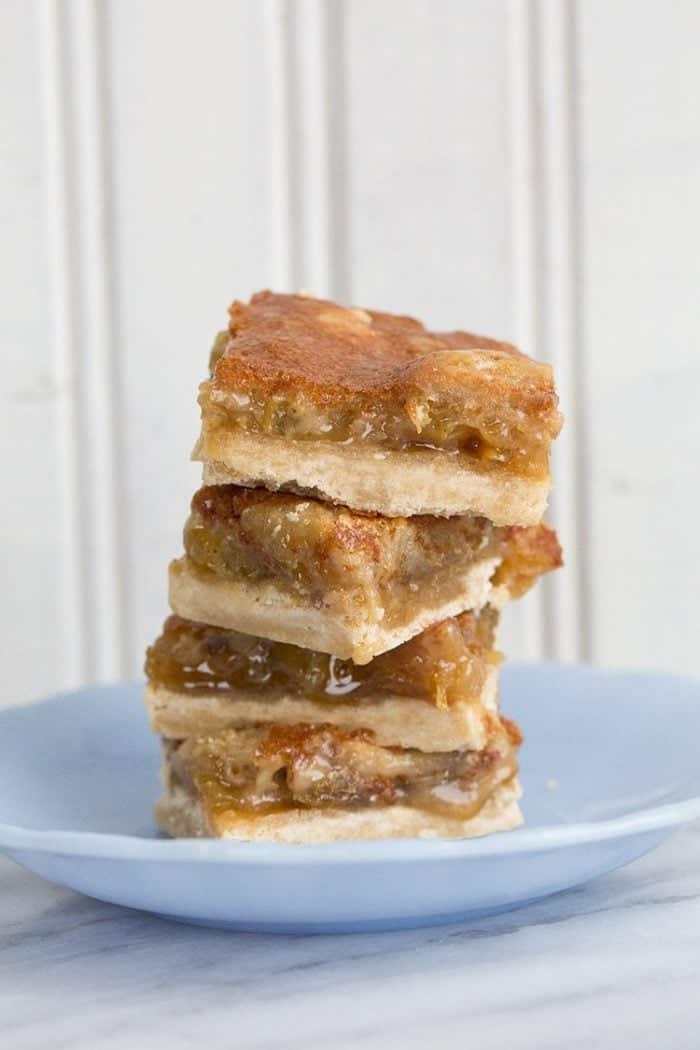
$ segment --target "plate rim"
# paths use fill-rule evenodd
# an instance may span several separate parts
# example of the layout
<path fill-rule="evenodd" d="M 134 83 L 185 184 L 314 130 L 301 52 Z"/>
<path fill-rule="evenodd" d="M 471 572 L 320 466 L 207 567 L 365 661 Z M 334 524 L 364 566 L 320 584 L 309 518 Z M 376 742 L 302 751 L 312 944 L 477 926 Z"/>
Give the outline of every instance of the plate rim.
<path fill-rule="evenodd" d="M 546 827 L 525 827 L 484 837 L 455 839 L 427 838 L 359 840 L 304 844 L 187 838 L 175 839 L 63 829 L 35 829 L 0 821 L 0 853 L 29 852 L 60 856 L 113 860 L 187 863 L 193 862 L 278 865 L 321 864 L 366 864 L 488 858 L 551 851 L 677 828 L 700 818 L 700 793 L 682 800 L 639 809 L 618 817 Z M 600 667 L 588 664 L 545 662 L 537 665 L 513 662 L 510 667 L 558 669 L 573 673 L 591 673 L 634 678 L 674 680 L 700 689 L 700 677 L 670 672 L 630 670 Z M 88 685 L 76 690 L 64 691 L 23 705 L 12 705 L 4 711 L 28 709 L 97 690 L 132 689 L 143 683 L 122 682 L 103 685 Z"/>
<path fill-rule="evenodd" d="M 0 851 L 11 853 L 31 852 L 69 857 L 157 862 L 161 861 L 260 864 L 271 865 L 381 863 L 490 858 L 538 852 L 547 852 L 665 830 L 670 831 L 700 818 L 700 796 L 600 822 L 580 822 L 553 828 L 523 828 L 480 838 L 450 839 L 398 839 L 342 841 L 309 845 L 187 838 L 173 840 L 106 833 L 24 828 L 7 823 L 0 823 Z"/>

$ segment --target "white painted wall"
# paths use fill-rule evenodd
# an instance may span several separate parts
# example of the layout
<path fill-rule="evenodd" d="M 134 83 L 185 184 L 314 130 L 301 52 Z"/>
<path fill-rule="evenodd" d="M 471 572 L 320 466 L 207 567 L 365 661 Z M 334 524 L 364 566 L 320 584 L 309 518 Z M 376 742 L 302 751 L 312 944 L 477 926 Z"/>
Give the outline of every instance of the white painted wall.
<path fill-rule="evenodd" d="M 0 344 L 3 360 L 1 436 L 5 508 L 0 520 L 3 652 L 0 702 L 13 702 L 85 681 L 133 676 L 165 613 L 166 563 L 179 549 L 180 531 L 198 474 L 187 458 L 197 430 L 196 387 L 229 300 L 268 285 L 285 291 L 307 286 L 346 301 L 415 313 L 438 327 L 460 325 L 512 339 L 555 364 L 568 424 L 556 452 L 557 487 L 551 511 L 566 546 L 568 568 L 509 612 L 504 641 L 510 656 L 584 658 L 619 665 L 700 670 L 697 529 L 700 446 L 700 65 L 700 4 L 657 0 L 220 0 L 4 0 L 0 4 Z"/>

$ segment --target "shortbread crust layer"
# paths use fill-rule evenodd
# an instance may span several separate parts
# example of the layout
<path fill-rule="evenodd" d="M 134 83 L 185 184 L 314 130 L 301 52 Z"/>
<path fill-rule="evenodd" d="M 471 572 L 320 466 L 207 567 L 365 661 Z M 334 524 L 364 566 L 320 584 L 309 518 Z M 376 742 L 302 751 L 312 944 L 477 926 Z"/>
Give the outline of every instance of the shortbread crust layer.
<path fill-rule="evenodd" d="M 254 488 L 260 486 L 272 491 L 289 491 L 360 510 L 394 517 L 420 515 L 448 517 L 470 513 L 484 516 L 497 525 L 533 525 L 539 522 L 546 510 L 551 484 L 549 478 L 539 479 L 487 475 L 475 465 L 431 450 L 379 451 L 361 446 L 333 446 L 319 442 L 301 442 L 269 435 L 257 435 L 222 429 L 204 433 L 195 447 L 191 458 L 203 462 L 203 481 L 206 485 L 235 484 Z"/>
<path fill-rule="evenodd" d="M 518 802 L 522 792 L 517 777 L 498 787 L 476 816 L 468 819 L 453 818 L 401 805 L 381 809 L 373 808 L 354 810 L 296 810 L 251 817 L 234 810 L 219 815 L 216 828 L 212 828 L 201 804 L 182 788 L 173 787 L 155 806 L 155 818 L 162 831 L 174 837 L 215 837 L 223 839 L 307 845 L 338 841 L 409 838 L 471 838 L 512 830 L 522 825 L 523 819 Z"/>

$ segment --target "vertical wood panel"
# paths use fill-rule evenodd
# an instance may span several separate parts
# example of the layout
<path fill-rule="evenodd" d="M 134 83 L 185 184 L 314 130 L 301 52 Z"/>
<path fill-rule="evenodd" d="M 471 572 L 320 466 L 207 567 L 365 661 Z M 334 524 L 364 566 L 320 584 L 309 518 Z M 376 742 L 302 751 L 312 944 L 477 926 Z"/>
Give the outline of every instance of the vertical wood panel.
<path fill-rule="evenodd" d="M 514 323 L 510 290 L 510 258 L 507 93 L 508 42 L 506 4 L 474 0 L 448 0 L 439 4 L 419 0 L 411 5 L 411 18 L 405 17 L 406 6 L 398 0 L 361 0 L 344 6 L 347 50 L 348 193 L 351 229 L 351 291 L 355 300 L 424 315 L 438 326 L 468 324 L 478 331 L 510 334 Z"/>
<path fill-rule="evenodd" d="M 0 323 L 4 381 L 0 419 L 0 448 L 4 496 L 0 525 L 3 649 L 5 654 L 0 684 L 0 702 L 13 702 L 77 683 L 83 675 L 81 569 L 75 498 L 74 372 L 71 341 L 70 262 L 66 232 L 69 219 L 65 190 L 68 175 L 64 145 L 64 44 L 57 6 L 11 1 L 0 6 L 0 278 L 4 292 Z"/>
<path fill-rule="evenodd" d="M 124 561 L 119 520 L 124 503 L 121 472 L 121 432 L 123 420 L 118 390 L 119 360 L 113 292 L 113 242 L 110 203 L 111 179 L 106 142 L 108 114 L 105 104 L 104 68 L 100 12 L 97 0 L 73 0 L 60 11 L 67 39 L 68 149 L 72 150 L 70 195 L 73 199 L 73 219 L 69 232 L 74 278 L 68 291 L 75 311 L 73 338 L 79 400 L 77 446 L 80 487 L 79 501 L 84 568 L 86 679 L 102 681 L 116 680 L 124 674 L 122 582 L 124 578 Z"/>
<path fill-rule="evenodd" d="M 511 269 L 512 281 L 513 339 L 525 353 L 540 357 L 542 273 L 539 264 L 542 235 L 543 200 L 537 180 L 538 155 L 540 145 L 537 88 L 535 8 L 529 0 L 510 0 L 508 8 L 508 59 L 510 171 L 510 217 L 512 256 Z M 520 659 L 541 660 L 545 654 L 543 587 L 537 586 L 527 597 L 524 603 L 507 610 L 504 615 L 514 621 L 510 629 L 510 651 Z"/>
<path fill-rule="evenodd" d="M 127 530 L 126 575 L 128 590 L 130 672 L 139 671 L 143 650 L 165 616 L 167 561 L 181 552 L 181 532 L 192 492 L 198 485 L 199 468 L 187 461 L 198 430 L 197 385 L 205 375 L 209 348 L 215 332 L 227 323 L 226 306 L 234 296 L 243 297 L 284 277 L 285 260 L 273 260 L 270 245 L 285 250 L 280 211 L 284 205 L 283 174 L 274 168 L 283 156 L 274 136 L 278 134 L 280 97 L 280 74 L 263 48 L 272 39 L 280 52 L 278 12 L 249 1 L 205 0 L 196 4 L 121 0 L 108 4 L 107 30 L 114 179 L 116 286 L 119 321 L 115 335 L 120 352 L 125 433 L 125 499 L 119 527 Z"/>
<path fill-rule="evenodd" d="M 504 647 L 513 658 L 592 656 L 601 662 L 697 669 L 693 596 L 700 583 L 694 528 L 700 436 L 700 355 L 695 349 L 700 271 L 700 131 L 696 51 L 700 14 L 692 0 L 564 3 L 548 0 L 262 0 L 183 2 L 123 0 L 8 0 L 0 6 L 0 273 L 6 293 L 0 329 L 9 383 L 3 397 L 1 462 L 8 498 L 2 522 L 3 631 L 13 668 L 0 685 L 0 701 L 139 670 L 143 649 L 166 613 L 166 561 L 180 551 L 180 532 L 199 473 L 187 460 L 198 429 L 196 390 L 216 328 L 226 324 L 226 303 L 264 285 L 289 290 L 302 286 L 349 301 L 416 313 L 437 327 L 465 326 L 510 338 L 554 364 L 568 422 L 555 452 L 552 516 L 565 541 L 567 569 L 506 613 Z"/>
<path fill-rule="evenodd" d="M 276 81 L 270 141 L 279 173 L 275 204 L 284 215 L 286 232 L 282 237 L 283 279 L 275 286 L 294 290 L 307 289 L 320 296 L 336 296 L 344 259 L 342 246 L 337 239 L 342 170 L 338 147 L 342 118 L 337 106 L 341 102 L 335 61 L 340 52 L 339 30 L 340 5 L 322 0 L 276 0 L 266 8 L 267 43 L 276 72 Z"/>
<path fill-rule="evenodd" d="M 288 23 L 288 8 L 285 0 L 264 0 L 261 8 L 262 30 L 259 48 L 261 64 L 267 89 L 265 93 L 266 106 L 262 116 L 268 131 L 268 228 L 269 232 L 268 253 L 272 288 L 280 290 L 289 290 L 293 288 L 294 249 L 295 231 L 292 218 L 292 136 L 288 114 L 289 108 L 288 90 L 290 55 Z"/>
<path fill-rule="evenodd" d="M 531 111 L 526 14 L 503 2 L 413 2 L 408 9 L 397 0 L 359 1 L 344 6 L 347 71 L 347 197 L 349 209 L 349 295 L 357 302 L 416 314 L 438 328 L 465 327 L 506 338 L 532 337 L 527 312 L 534 263 L 531 244 L 521 244 L 517 238 L 532 237 L 529 192 L 523 185 L 530 141 L 513 140 L 515 122 Z M 534 595 L 506 610 L 502 644 L 511 657 L 535 657 L 540 654 L 539 599 Z M 518 70 L 512 69 L 514 47 L 519 49 Z M 519 29 L 512 24 L 516 16 L 524 23 Z"/>
<path fill-rule="evenodd" d="M 351 302 L 351 273 L 349 229 L 350 218 L 348 185 L 350 160 L 349 156 L 348 113 L 349 104 L 348 83 L 348 70 L 349 58 L 344 0 L 327 0 L 324 7 L 325 17 L 325 72 L 329 191 L 330 207 L 330 291 L 333 298 L 345 303 Z"/>
<path fill-rule="evenodd" d="M 585 495 L 586 436 L 584 429 L 586 384 L 582 358 L 580 305 L 578 155 L 576 56 L 572 4 L 541 0 L 531 8 L 534 14 L 537 81 L 537 177 L 539 185 L 539 261 L 538 290 L 539 303 L 538 350 L 553 366 L 565 421 L 564 428 L 554 447 L 552 462 L 555 486 L 550 502 L 550 518 L 556 526 L 564 548 L 566 568 L 543 582 L 547 655 L 559 660 L 579 659 L 587 655 L 588 566 Z"/>
<path fill-rule="evenodd" d="M 700 328 L 700 107 L 698 103 L 698 41 L 700 37 L 700 6 L 690 0 L 676 3 L 589 0 L 578 5 L 581 99 L 581 160 L 584 226 L 585 354 L 590 392 L 591 583 L 594 612 L 592 638 L 594 659 L 607 663 L 700 670 L 698 645 L 700 572 L 697 544 L 698 482 L 700 451 L 700 356 L 697 333 Z"/>
<path fill-rule="evenodd" d="M 74 666 L 73 676 L 81 681 L 108 680 L 120 677 L 124 669 L 122 650 L 121 565 L 118 522 L 119 486 L 115 368 L 110 271 L 110 241 L 107 217 L 109 179 L 103 141 L 102 70 L 96 0 L 51 1 L 39 6 L 47 152 L 47 234 L 50 252 L 51 339 L 64 391 L 58 425 L 63 513 L 61 539 L 56 545 L 56 562 L 65 566 L 61 587 L 69 613 L 68 655 Z"/>
<path fill-rule="evenodd" d="M 329 132 L 325 54 L 327 30 L 325 0 L 300 0 L 290 5 L 289 35 L 288 39 L 291 56 L 291 70 L 289 120 L 293 131 L 295 187 L 296 192 L 291 203 L 295 211 L 296 263 L 294 278 L 296 288 L 308 288 L 321 297 L 330 296 L 331 249 Z"/>

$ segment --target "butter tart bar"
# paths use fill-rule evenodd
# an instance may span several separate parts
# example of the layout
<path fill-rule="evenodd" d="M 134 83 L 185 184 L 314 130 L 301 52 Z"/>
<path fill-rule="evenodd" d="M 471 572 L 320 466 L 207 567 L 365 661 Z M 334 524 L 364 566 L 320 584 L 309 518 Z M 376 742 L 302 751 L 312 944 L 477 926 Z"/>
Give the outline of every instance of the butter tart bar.
<path fill-rule="evenodd" d="M 468 515 L 447 519 L 435 517 L 385 518 L 290 494 L 235 486 L 207 486 L 196 492 L 184 534 L 185 557 L 170 564 L 170 605 L 180 617 L 329 653 L 361 664 L 412 637 L 430 625 L 467 609 L 477 609 L 523 594 L 541 573 L 560 565 L 561 553 L 555 534 L 546 525 L 497 527 L 484 518 Z"/>
<path fill-rule="evenodd" d="M 479 750 L 486 746 L 491 714 L 497 709 L 497 678 L 502 655 L 494 648 L 498 612 L 488 607 L 476 614 L 469 611 L 435 625 L 395 649 L 378 656 L 364 666 L 329 655 L 170 616 L 161 634 L 146 654 L 146 703 L 153 731 L 171 739 L 260 724 L 296 725 L 326 723 L 345 730 L 371 729 L 378 744 L 427 751 L 446 751 L 467 748 Z"/>
<path fill-rule="evenodd" d="M 234 483 L 307 493 L 357 509 L 398 516 L 480 514 L 499 524 L 535 524 L 542 516 L 550 486 L 549 450 L 561 424 L 550 366 L 530 359 L 509 344 L 466 332 L 433 333 L 412 318 L 355 308 L 298 295 L 281 295 L 266 291 L 254 295 L 249 303 L 232 303 L 229 330 L 218 337 L 211 354 L 211 377 L 199 388 L 203 429 L 193 457 L 203 461 L 206 483 Z"/>
<path fill-rule="evenodd" d="M 156 805 L 156 818 L 161 828 L 172 835 L 271 840 L 305 843 L 335 839 L 422 836 L 469 836 L 509 829 L 520 824 L 516 757 L 521 735 L 515 725 L 494 715 L 487 745 L 479 751 L 426 752 L 380 746 L 368 730 L 345 731 L 330 725 L 263 726 L 234 729 L 163 742 L 165 797 Z"/>

